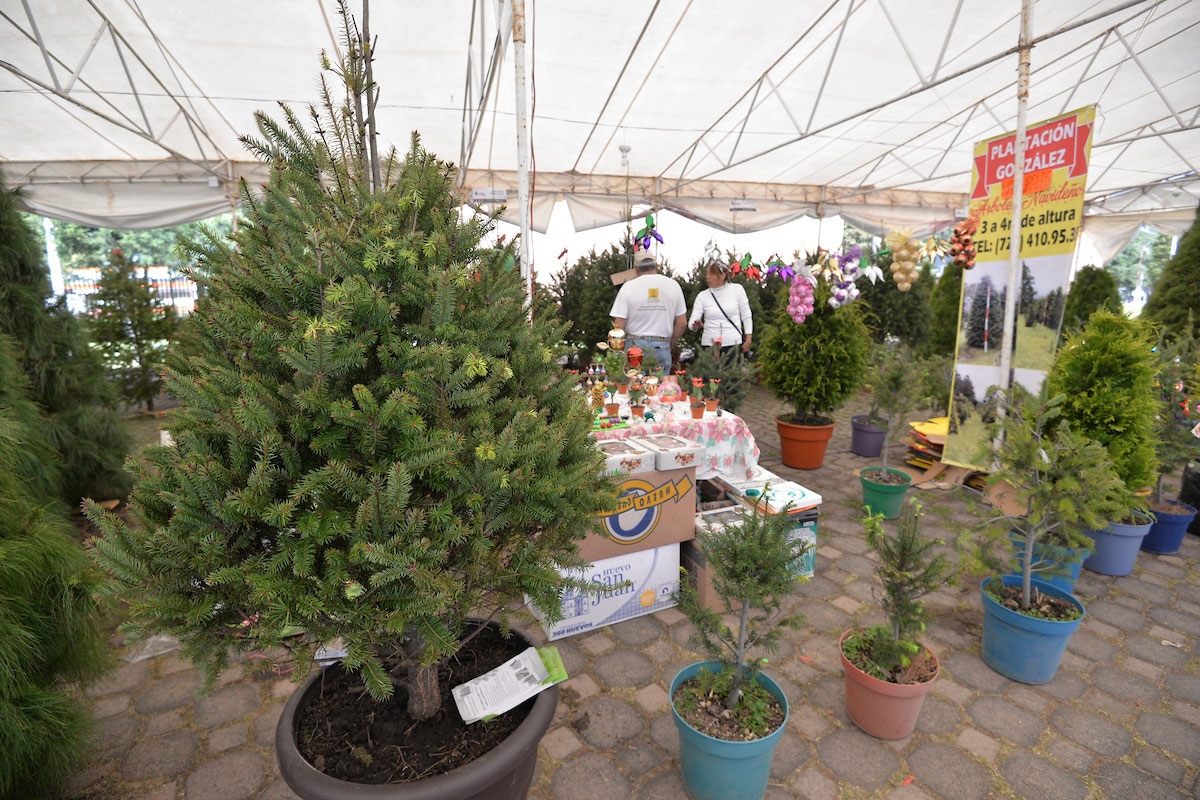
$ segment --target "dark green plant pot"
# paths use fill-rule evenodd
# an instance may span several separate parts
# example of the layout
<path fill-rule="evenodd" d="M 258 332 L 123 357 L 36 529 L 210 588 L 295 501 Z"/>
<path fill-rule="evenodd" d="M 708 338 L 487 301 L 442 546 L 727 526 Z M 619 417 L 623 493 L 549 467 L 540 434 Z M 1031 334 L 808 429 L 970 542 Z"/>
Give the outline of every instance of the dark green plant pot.
<path fill-rule="evenodd" d="M 885 484 L 870 479 L 868 475 L 879 472 L 879 468 L 863 469 L 859 476 L 863 489 L 863 503 L 870 513 L 881 513 L 887 519 L 896 518 L 900 514 L 906 494 L 911 484 L 911 477 L 904 472 L 889 467 L 886 472 L 904 477 L 904 484 Z"/>

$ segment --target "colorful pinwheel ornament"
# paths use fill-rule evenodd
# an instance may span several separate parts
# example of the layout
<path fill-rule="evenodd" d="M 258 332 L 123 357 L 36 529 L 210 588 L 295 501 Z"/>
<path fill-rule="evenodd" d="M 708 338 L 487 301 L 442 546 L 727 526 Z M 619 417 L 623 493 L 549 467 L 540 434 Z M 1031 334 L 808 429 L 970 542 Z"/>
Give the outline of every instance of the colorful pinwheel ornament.
<path fill-rule="evenodd" d="M 741 260 L 730 265 L 730 271 L 733 276 L 742 275 L 751 280 L 758 281 L 762 278 L 761 266 L 754 262 L 751 255 L 748 253 L 743 256 Z"/>
<path fill-rule="evenodd" d="M 651 245 L 651 239 L 655 240 L 660 243 L 664 243 L 664 239 L 656 229 L 656 223 L 652 214 L 648 214 L 645 218 L 645 224 L 634 236 L 635 246 L 635 250 L 640 246 L 641 250 L 648 251 Z"/>

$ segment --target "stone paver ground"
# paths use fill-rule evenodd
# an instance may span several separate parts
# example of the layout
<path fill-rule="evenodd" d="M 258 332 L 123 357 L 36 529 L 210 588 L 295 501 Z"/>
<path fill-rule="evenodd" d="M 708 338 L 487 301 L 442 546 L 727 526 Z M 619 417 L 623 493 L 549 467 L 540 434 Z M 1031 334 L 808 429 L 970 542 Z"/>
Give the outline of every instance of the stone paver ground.
<path fill-rule="evenodd" d="M 1200 629 L 1200 539 L 1189 536 L 1177 557 L 1140 553 L 1134 575 L 1117 579 L 1085 571 L 1076 589 L 1088 611 L 1054 681 L 1042 687 L 1016 684 L 992 672 L 979 658 L 979 577 L 967 576 L 929 598 L 934 617 L 925 640 L 942 661 L 943 673 L 924 707 L 916 732 L 901 742 L 881 742 L 859 732 L 846 716 L 836 640 L 844 628 L 880 619 L 872 600 L 871 558 L 861 536 L 859 483 L 853 472 L 868 462 L 850 453 L 849 408 L 842 411 L 822 469 L 800 472 L 781 466 L 774 416 L 784 410 L 767 391 L 756 386 L 742 411 L 759 441 L 762 465 L 823 494 L 816 579 L 798 587 L 792 605 L 807 613 L 811 624 L 789 636 L 770 669 L 790 698 L 791 715 L 771 772 L 767 798 L 1080 798 L 1200 798 L 1200 660 L 1194 652 Z M 92 758 L 73 778 L 66 796 L 74 800 L 286 800 L 294 796 L 279 777 L 272 744 L 276 720 L 294 686 L 253 659 L 234 664 L 205 699 L 194 696 L 195 672 L 172 654 L 121 667 L 87 695 L 98 721 Z M 688 622 L 673 609 L 559 643 L 572 678 L 564 688 L 556 722 L 543 741 L 531 798 L 539 800 L 683 799 L 676 736 L 665 691 L 676 671 L 698 658 L 687 649 Z M 912 491 L 927 509 L 923 533 L 948 541 L 985 512 L 966 491 Z M 527 631 L 542 642 L 541 630 L 531 625 Z"/>

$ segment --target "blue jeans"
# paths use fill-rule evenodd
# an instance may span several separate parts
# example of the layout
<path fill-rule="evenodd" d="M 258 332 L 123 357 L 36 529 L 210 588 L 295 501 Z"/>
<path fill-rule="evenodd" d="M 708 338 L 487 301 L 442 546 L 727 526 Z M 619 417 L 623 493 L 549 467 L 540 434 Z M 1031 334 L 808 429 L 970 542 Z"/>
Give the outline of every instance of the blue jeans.
<path fill-rule="evenodd" d="M 641 349 L 644 353 L 651 349 L 654 350 L 660 365 L 663 367 L 666 374 L 670 374 L 672 362 L 669 341 L 652 340 L 640 339 L 636 337 L 631 338 L 632 345 Z"/>

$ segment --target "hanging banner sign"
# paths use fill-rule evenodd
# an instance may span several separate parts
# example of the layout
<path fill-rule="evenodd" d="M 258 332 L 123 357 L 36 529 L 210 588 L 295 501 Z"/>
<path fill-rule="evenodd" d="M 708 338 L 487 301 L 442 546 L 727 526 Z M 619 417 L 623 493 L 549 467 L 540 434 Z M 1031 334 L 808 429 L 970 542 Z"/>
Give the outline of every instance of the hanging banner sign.
<path fill-rule="evenodd" d="M 1076 241 L 1080 230 L 1095 115 L 1094 105 L 1027 127 L 1023 181 L 1018 292 L 1012 353 L 1013 382 L 1037 393 L 1053 361 Z M 977 221 L 975 267 L 964 272 L 949 432 L 941 460 L 949 464 L 987 471 L 990 460 L 985 451 L 995 432 L 1004 320 L 1011 249 L 1015 132 L 979 142 L 974 149 L 969 215 Z"/>

